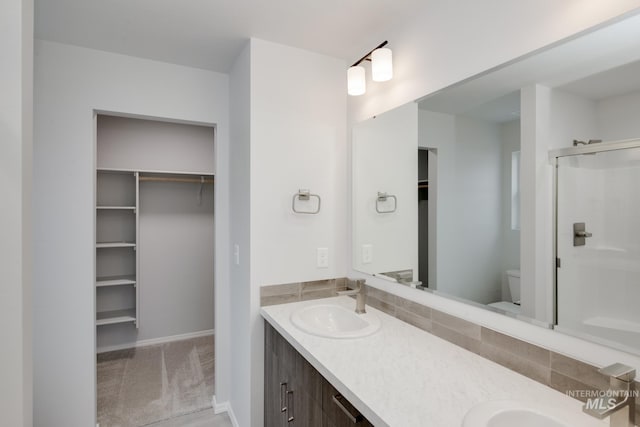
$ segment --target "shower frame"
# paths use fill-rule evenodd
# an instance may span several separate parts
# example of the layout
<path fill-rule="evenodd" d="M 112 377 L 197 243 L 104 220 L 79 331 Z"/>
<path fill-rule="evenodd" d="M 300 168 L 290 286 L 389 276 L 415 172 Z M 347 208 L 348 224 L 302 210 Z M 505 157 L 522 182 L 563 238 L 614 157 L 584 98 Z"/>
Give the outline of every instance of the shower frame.
<path fill-rule="evenodd" d="M 558 323 L 558 276 L 557 271 L 561 266 L 561 261 L 558 257 L 558 158 L 565 157 L 603 152 L 639 148 L 640 146 L 640 139 L 636 138 L 634 139 L 597 143 L 551 150 L 549 152 L 549 161 L 553 169 L 552 193 L 553 206 L 552 210 L 553 214 L 552 228 L 553 238 L 552 252 L 553 274 L 553 306 L 552 310 L 553 316 L 552 323 L 554 330 Z"/>

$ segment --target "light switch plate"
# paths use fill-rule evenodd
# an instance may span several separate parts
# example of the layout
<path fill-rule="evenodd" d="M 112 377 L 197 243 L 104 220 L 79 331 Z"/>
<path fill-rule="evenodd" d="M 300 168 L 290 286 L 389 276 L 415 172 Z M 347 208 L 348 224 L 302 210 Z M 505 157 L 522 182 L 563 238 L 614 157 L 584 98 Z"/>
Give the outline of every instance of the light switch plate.
<path fill-rule="evenodd" d="M 328 268 L 329 264 L 328 255 L 328 248 L 317 248 L 317 267 L 320 268 Z"/>
<path fill-rule="evenodd" d="M 240 251 L 239 246 L 238 244 L 234 244 L 234 249 L 233 253 L 235 265 L 239 265 L 240 263 Z"/>

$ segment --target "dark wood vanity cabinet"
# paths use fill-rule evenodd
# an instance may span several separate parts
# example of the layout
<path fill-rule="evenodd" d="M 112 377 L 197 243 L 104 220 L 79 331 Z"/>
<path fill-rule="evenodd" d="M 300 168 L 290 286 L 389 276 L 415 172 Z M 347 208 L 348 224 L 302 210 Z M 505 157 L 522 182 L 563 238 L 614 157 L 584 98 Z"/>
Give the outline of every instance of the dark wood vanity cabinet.
<path fill-rule="evenodd" d="M 372 426 L 349 402 L 344 399 L 326 379 L 275 330 L 269 323 L 265 321 L 265 423 L 265 427 L 337 427 L 360 426 Z"/>

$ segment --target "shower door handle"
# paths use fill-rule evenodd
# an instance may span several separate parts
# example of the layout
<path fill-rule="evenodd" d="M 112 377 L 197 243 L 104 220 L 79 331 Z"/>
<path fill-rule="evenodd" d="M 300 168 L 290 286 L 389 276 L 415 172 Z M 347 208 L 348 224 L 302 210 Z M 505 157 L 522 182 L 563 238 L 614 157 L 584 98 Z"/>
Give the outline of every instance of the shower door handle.
<path fill-rule="evenodd" d="M 574 223 L 573 226 L 574 237 L 573 238 L 573 246 L 584 246 L 586 243 L 586 238 L 592 237 L 592 233 L 586 231 L 585 223 L 584 222 L 580 223 Z"/>

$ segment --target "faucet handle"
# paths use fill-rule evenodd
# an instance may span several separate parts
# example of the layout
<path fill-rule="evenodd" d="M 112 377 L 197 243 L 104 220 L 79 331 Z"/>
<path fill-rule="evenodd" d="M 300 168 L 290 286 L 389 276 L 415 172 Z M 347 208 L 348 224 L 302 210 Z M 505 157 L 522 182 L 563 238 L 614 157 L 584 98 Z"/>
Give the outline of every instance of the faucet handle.
<path fill-rule="evenodd" d="M 614 363 L 614 364 L 604 367 L 598 370 L 598 372 L 604 375 L 623 381 L 629 382 L 635 379 L 636 374 L 636 370 L 629 366 L 619 363 Z"/>

